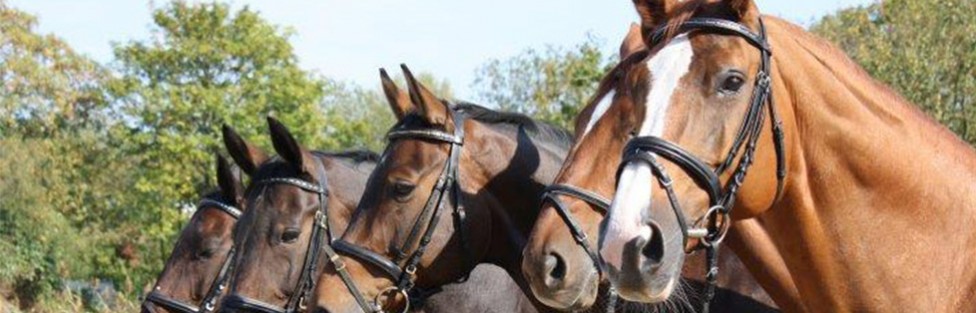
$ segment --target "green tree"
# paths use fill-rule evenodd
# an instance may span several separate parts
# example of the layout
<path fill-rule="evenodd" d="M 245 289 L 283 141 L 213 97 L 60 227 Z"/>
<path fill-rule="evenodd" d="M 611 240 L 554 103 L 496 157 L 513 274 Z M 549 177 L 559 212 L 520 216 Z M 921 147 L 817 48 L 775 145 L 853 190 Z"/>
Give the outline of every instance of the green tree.
<path fill-rule="evenodd" d="M 115 47 L 116 64 L 121 78 L 110 83 L 111 100 L 123 109 L 125 127 L 115 133 L 125 154 L 139 155 L 138 176 L 130 191 L 138 195 L 138 201 L 130 209 L 116 213 L 127 227 L 142 227 L 133 239 L 139 245 L 144 256 L 142 264 L 131 273 L 139 286 L 159 270 L 177 231 L 185 218 L 180 209 L 189 208 L 198 196 L 213 186 L 211 175 L 212 152 L 222 150 L 219 127 L 226 122 L 245 136 L 267 147 L 265 115 L 274 115 L 288 125 L 300 140 L 310 146 L 318 147 L 325 143 L 323 133 L 325 125 L 319 103 L 323 96 L 324 82 L 298 67 L 297 60 L 289 41 L 291 31 L 268 23 L 248 7 L 233 12 L 229 5 L 221 3 L 194 4 L 178 1 L 153 11 L 153 40 L 127 42 Z"/>
<path fill-rule="evenodd" d="M 128 176 L 104 168 L 127 172 L 128 166 L 120 161 L 97 133 L 88 131 L 76 131 L 71 134 L 52 138 L 0 138 L 0 236 L 0 290 L 13 290 L 13 297 L 23 308 L 42 311 L 58 311 L 47 307 L 70 295 L 59 293 L 65 279 L 88 280 L 95 278 L 111 278 L 118 282 L 125 282 L 125 272 L 116 269 L 129 266 L 129 261 L 116 257 L 116 252 L 126 233 L 100 222 L 111 218 L 98 216 L 123 198 Z"/>
<path fill-rule="evenodd" d="M 10 7 L 4 1 L 0 0 L 0 137 L 15 135 L 38 137 L 48 136 L 69 126 L 98 121 L 95 117 L 101 114 L 106 104 L 101 86 L 108 73 L 95 62 L 74 52 L 64 41 L 52 35 L 41 35 L 36 32 L 37 19 L 33 16 Z"/>
<path fill-rule="evenodd" d="M 478 70 L 473 86 L 482 100 L 495 105 L 503 110 L 520 112 L 566 127 L 571 127 L 576 115 L 595 92 L 602 77 L 611 67 L 613 60 L 602 53 L 597 40 L 590 38 L 583 43 L 571 48 L 548 47 L 543 51 L 528 49 L 516 56 L 503 60 L 497 59 L 489 61 Z"/>
<path fill-rule="evenodd" d="M 114 120 L 102 86 L 109 76 L 106 69 L 73 51 L 65 42 L 53 35 L 37 33 L 37 18 L 9 6 L 0 0 L 0 291 L 11 291 L 12 295 L 4 294 L 25 309 L 33 311 L 78 311 L 77 307 L 66 308 L 52 304 L 73 296 L 60 290 L 65 279 L 116 278 L 121 282 L 124 275 L 110 276 L 114 264 L 127 263 L 115 257 L 116 244 L 122 239 L 107 222 L 112 218 L 102 215 L 127 203 L 125 191 L 131 182 L 130 162 L 112 146 L 109 136 Z"/>
<path fill-rule="evenodd" d="M 976 0 L 890 0 L 871 5 L 846 9 L 825 17 L 810 29 L 816 33 L 834 42 L 874 77 L 888 84 L 971 144 L 976 146 L 976 35 Z"/>

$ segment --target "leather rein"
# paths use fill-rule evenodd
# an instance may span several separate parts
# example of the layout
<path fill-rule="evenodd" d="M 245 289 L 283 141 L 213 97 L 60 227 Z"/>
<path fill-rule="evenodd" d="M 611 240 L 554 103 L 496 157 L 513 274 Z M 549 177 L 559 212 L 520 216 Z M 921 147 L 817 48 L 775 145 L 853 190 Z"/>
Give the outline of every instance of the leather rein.
<path fill-rule="evenodd" d="M 757 74 L 750 105 L 726 158 L 717 168 L 712 169 L 691 153 L 677 145 L 660 137 L 646 136 L 632 138 L 626 145 L 617 175 L 619 180 L 620 173 L 628 164 L 645 163 L 649 165 L 658 182 L 665 191 L 682 232 L 686 247 L 689 238 L 700 239 L 692 251 L 704 248 L 708 266 L 706 276 L 706 294 L 702 301 L 702 312 L 708 312 L 708 305 L 714 296 L 718 271 L 717 256 L 719 245 L 724 239 L 731 225 L 731 211 L 735 203 L 736 196 L 754 159 L 754 155 L 767 111 L 771 118 L 771 125 L 777 162 L 777 190 L 775 199 L 779 199 L 783 189 L 786 172 L 782 125 L 772 98 L 770 68 L 772 52 L 768 44 L 765 26 L 760 17 L 759 22 L 759 32 L 755 33 L 742 24 L 728 20 L 711 18 L 692 18 L 678 27 L 679 32 L 702 31 L 739 36 L 759 50 L 761 63 Z M 710 207 L 703 216 L 689 226 L 672 185 L 673 181 L 656 157 L 661 157 L 677 166 L 688 175 L 708 194 Z M 656 30 L 651 36 L 651 47 L 663 42 L 668 29 L 663 27 Z M 735 166 L 730 180 L 723 186 L 719 176 Z M 733 164 L 739 153 L 743 153 L 738 163 Z M 704 222 L 704 227 L 693 227 Z"/>
<path fill-rule="evenodd" d="M 415 287 L 416 272 L 421 259 L 430 243 L 440 218 L 441 208 L 446 200 L 453 202 L 454 210 L 453 214 L 455 226 L 459 233 L 466 266 L 471 267 L 470 251 L 467 245 L 466 226 L 466 215 L 462 200 L 459 179 L 460 156 L 464 138 L 464 126 L 461 114 L 453 109 L 448 109 L 455 126 L 453 134 L 437 129 L 408 129 L 399 126 L 388 133 L 387 138 L 391 143 L 398 140 L 418 140 L 449 144 L 449 155 L 425 205 L 415 221 L 414 225 L 400 248 L 393 251 L 393 258 L 389 258 L 365 248 L 340 239 L 333 242 L 332 248 L 326 247 L 326 252 L 336 271 L 350 293 L 364 312 L 371 313 L 384 312 L 381 298 L 385 296 L 402 296 L 406 302 L 402 312 L 408 311 L 412 303 L 417 305 L 419 295 L 412 293 L 418 291 Z M 336 251 L 377 268 L 396 284 L 380 292 L 370 301 L 362 293 L 346 270 L 345 265 Z M 406 252 L 416 243 L 418 247 L 411 253 Z"/>
<path fill-rule="evenodd" d="M 320 164 L 318 171 L 319 179 L 313 183 L 300 178 L 286 177 L 269 178 L 256 182 L 256 185 L 263 186 L 281 184 L 294 186 L 304 191 L 316 194 L 319 202 L 319 207 L 315 215 L 310 239 L 300 276 L 296 288 L 296 292 L 292 293 L 284 307 L 274 305 L 236 293 L 229 295 L 223 302 L 223 306 L 249 312 L 280 313 L 304 312 L 307 308 L 307 302 L 314 290 L 318 277 L 317 272 L 320 254 L 318 251 L 328 246 L 333 239 L 333 235 L 329 226 L 328 205 L 328 178 L 324 169 L 324 164 Z"/>
<path fill-rule="evenodd" d="M 207 294 L 202 300 L 199 306 L 175 299 L 163 293 L 161 289 L 158 285 L 145 297 L 145 301 L 168 309 L 172 311 L 187 313 L 194 313 L 213 312 L 216 307 L 216 302 L 226 288 L 233 259 L 236 253 L 236 248 L 232 247 L 228 253 L 227 257 L 223 263 Z M 231 205 L 212 199 L 203 199 L 197 206 L 198 210 L 206 208 L 215 208 L 227 214 L 238 221 L 242 213 L 239 209 Z"/>

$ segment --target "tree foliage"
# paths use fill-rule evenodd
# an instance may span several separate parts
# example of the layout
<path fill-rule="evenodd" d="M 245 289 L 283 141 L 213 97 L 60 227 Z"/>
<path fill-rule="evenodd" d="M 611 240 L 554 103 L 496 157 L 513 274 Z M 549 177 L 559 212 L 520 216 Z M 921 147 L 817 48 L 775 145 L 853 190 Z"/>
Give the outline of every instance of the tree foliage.
<path fill-rule="evenodd" d="M 976 0 L 890 0 L 863 7 L 846 9 L 824 18 L 812 27 L 812 31 L 834 42 L 874 77 L 888 84 L 971 144 L 976 145 L 976 35 Z"/>
<path fill-rule="evenodd" d="M 143 269 L 146 275 L 159 269 L 164 258 L 159 252 L 168 248 L 185 217 L 180 211 L 193 205 L 193 201 L 213 186 L 211 169 L 212 153 L 222 150 L 219 131 L 222 124 L 231 125 L 247 137 L 267 147 L 264 116 L 272 115 L 285 122 L 301 141 L 314 147 L 323 144 L 324 119 L 319 103 L 323 95 L 323 81 L 298 67 L 296 57 L 289 42 L 290 31 L 270 24 L 249 8 L 233 11 L 228 4 L 214 3 L 196 4 L 173 2 L 153 12 L 154 39 L 123 44 L 115 47 L 117 70 L 121 77 L 109 84 L 112 100 L 121 107 L 126 117 L 119 144 L 126 154 L 139 155 L 138 175 L 131 191 L 138 194 L 137 210 L 126 212 L 124 218 L 131 223 L 142 220 L 145 224 L 137 240 L 142 252 L 152 257 Z"/>
<path fill-rule="evenodd" d="M 116 244 L 121 241 L 117 227 L 101 223 L 112 219 L 102 215 L 125 202 L 126 178 L 128 159 L 111 146 L 108 137 L 113 120 L 111 108 L 105 97 L 104 84 L 108 78 L 108 70 L 74 51 L 57 36 L 39 34 L 36 29 L 37 19 L 0 1 L 0 290 L 12 290 L 14 303 L 42 311 L 58 311 L 57 307 L 44 309 L 44 300 L 71 297 L 60 294 L 64 279 L 116 278 L 123 282 L 126 274 L 113 270 L 128 265 L 115 255 Z"/>
<path fill-rule="evenodd" d="M 107 73 L 99 64 L 76 53 L 62 40 L 52 35 L 41 35 L 36 32 L 37 22 L 35 17 L 9 7 L 4 1 L 0 1 L 0 138 L 14 134 L 35 137 L 51 136 L 53 132 L 74 126 L 81 122 L 97 122 L 96 116 L 105 104 L 101 87 Z"/>
<path fill-rule="evenodd" d="M 516 56 L 503 60 L 499 59 L 491 60 L 478 70 L 473 86 L 482 100 L 496 105 L 502 110 L 519 112 L 566 127 L 571 127 L 576 115 L 595 92 L 602 77 L 612 64 L 612 59 L 604 55 L 597 40 L 590 38 L 583 43 L 569 49 L 550 46 L 544 50 L 528 49 Z"/>
<path fill-rule="evenodd" d="M 133 298 L 159 270 L 185 217 L 182 211 L 213 185 L 210 170 L 211 153 L 219 149 L 219 126 L 227 122 L 259 143 L 264 141 L 264 115 L 272 114 L 285 121 L 302 140 L 313 145 L 325 144 L 322 101 L 324 81 L 299 68 L 288 39 L 291 32 L 269 24 L 247 8 L 232 13 L 228 5 L 173 3 L 154 11 L 154 39 L 117 45 L 115 67 L 107 69 L 74 52 L 56 36 L 36 33 L 36 18 L 0 3 L 0 75 L 3 79 L 0 101 L 0 259 L 0 292 L 12 290 L 14 301 L 33 311 L 77 311 L 36 304 L 45 298 L 64 297 L 62 287 L 67 279 L 109 279 Z"/>
<path fill-rule="evenodd" d="M 68 135 L 60 135 L 50 138 L 0 138 L 0 248 L 0 288 L 12 288 L 16 294 L 16 299 L 22 306 L 29 307 L 42 300 L 57 298 L 65 279 L 87 280 L 92 277 L 114 279 L 124 285 L 129 271 L 124 269 L 138 264 L 139 260 L 119 258 L 117 251 L 127 234 L 138 234 L 138 229 L 130 225 L 127 232 L 118 222 L 106 223 L 113 220 L 111 216 L 103 216 L 127 201 L 124 192 L 130 179 L 115 172 L 103 170 L 109 168 L 125 171 L 130 168 L 114 149 L 106 145 L 102 136 L 90 131 L 75 131 Z"/>

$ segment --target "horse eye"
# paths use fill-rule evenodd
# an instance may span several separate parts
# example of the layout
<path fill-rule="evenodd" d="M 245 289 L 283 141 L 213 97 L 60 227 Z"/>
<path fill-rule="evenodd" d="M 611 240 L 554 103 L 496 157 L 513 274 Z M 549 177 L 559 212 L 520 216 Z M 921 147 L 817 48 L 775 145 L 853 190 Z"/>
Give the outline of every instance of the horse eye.
<path fill-rule="evenodd" d="M 406 200 L 413 192 L 416 186 L 409 182 L 402 180 L 397 180 L 392 186 L 395 197 L 401 200 Z"/>
<path fill-rule="evenodd" d="M 206 247 L 197 252 L 196 257 L 196 259 L 207 259 L 212 258 L 215 253 L 216 249 L 217 248 L 210 247 Z"/>
<path fill-rule="evenodd" d="M 741 73 L 735 72 L 730 72 L 723 80 L 719 88 L 719 92 L 727 94 L 734 94 L 739 92 L 745 83 L 745 79 Z"/>
<path fill-rule="evenodd" d="M 286 243 L 292 243 L 296 242 L 300 234 L 300 230 L 296 229 L 287 229 L 281 233 L 281 242 Z"/>

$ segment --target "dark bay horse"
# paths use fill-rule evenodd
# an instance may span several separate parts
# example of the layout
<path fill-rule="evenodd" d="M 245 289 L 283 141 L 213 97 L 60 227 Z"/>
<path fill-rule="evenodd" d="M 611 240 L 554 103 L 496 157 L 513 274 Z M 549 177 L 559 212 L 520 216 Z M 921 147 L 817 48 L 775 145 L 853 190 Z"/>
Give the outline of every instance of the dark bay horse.
<path fill-rule="evenodd" d="M 313 288 L 323 265 L 321 246 L 327 244 L 333 234 L 344 230 L 353 208 L 357 205 L 369 174 L 374 168 L 378 158 L 374 153 L 362 151 L 339 153 L 329 153 L 310 151 L 299 144 L 284 125 L 269 117 L 271 138 L 279 157 L 271 158 L 228 127 L 224 128 L 224 140 L 232 156 L 252 179 L 246 190 L 246 201 L 252 209 L 243 216 L 236 230 L 235 239 L 240 251 L 236 260 L 234 281 L 222 311 L 239 312 L 287 312 L 304 311 L 304 303 L 310 295 L 301 293 Z M 451 305 L 459 298 L 467 299 L 467 306 L 485 306 L 493 303 L 508 307 L 517 307 L 524 298 L 510 279 L 491 268 L 479 267 L 470 280 L 463 284 L 449 286 L 431 296 L 426 306 L 420 309 L 427 312 L 454 312 L 458 307 Z M 496 289 L 494 293 L 484 293 L 477 289 L 485 287 Z"/>
<path fill-rule="evenodd" d="M 610 280 L 626 300 L 660 303 L 672 295 L 687 252 L 703 247 L 707 253 L 721 243 L 732 222 L 760 217 L 752 230 L 724 239 L 742 259 L 782 258 L 783 266 L 764 279 L 759 273 L 770 268 L 747 263 L 768 291 L 788 280 L 795 282 L 798 304 L 789 311 L 834 312 L 971 312 L 976 310 L 976 209 L 976 155 L 974 149 L 862 70 L 837 48 L 797 26 L 773 17 L 761 16 L 752 0 L 635 0 L 642 21 L 643 39 L 652 50 L 622 74 L 612 102 L 587 136 L 594 137 L 581 155 L 601 159 L 624 150 L 613 202 L 601 233 L 600 253 L 608 266 Z M 759 249 L 738 245 L 755 234 L 766 236 L 770 244 Z"/>
<path fill-rule="evenodd" d="M 172 252 L 154 286 L 142 304 L 142 312 L 213 312 L 221 299 L 229 277 L 230 262 L 234 254 L 232 246 L 232 229 L 241 214 L 241 198 L 243 194 L 243 187 L 239 171 L 218 154 L 216 164 L 219 190 L 203 197 L 188 224 L 183 228 Z"/>
<path fill-rule="evenodd" d="M 597 94 L 576 119 L 576 143 L 570 151 L 562 168 L 554 181 L 525 249 L 522 268 L 535 296 L 548 306 L 569 310 L 590 309 L 597 301 L 599 287 L 610 283 L 597 267 L 599 260 L 596 250 L 599 224 L 604 218 L 615 185 L 614 174 L 621 155 L 603 153 L 597 158 L 583 154 L 596 136 L 582 137 L 588 132 L 593 130 L 594 118 L 606 111 L 614 95 L 612 90 L 620 81 L 619 74 L 635 62 L 627 62 L 628 58 L 638 52 L 646 53 L 638 24 L 633 24 L 620 49 L 620 64 L 602 81 Z M 711 312 L 754 312 L 775 311 L 776 306 L 736 256 L 729 251 L 720 256 L 723 269 L 730 275 L 721 276 L 719 296 L 711 305 Z M 695 258 L 687 265 L 685 278 L 702 279 L 705 265 L 701 258 Z M 685 284 L 685 298 L 692 299 L 704 293 L 701 283 Z M 679 301 L 659 307 L 672 311 L 687 309 L 689 304 Z M 628 305 L 627 308 L 651 310 L 649 306 Z"/>
<path fill-rule="evenodd" d="M 390 142 L 370 179 L 361 202 L 344 234 L 332 246 L 341 253 L 323 275 L 316 291 L 316 309 L 325 312 L 373 312 L 383 308 L 403 308 L 408 290 L 428 290 L 463 279 L 476 264 L 485 263 L 499 265 L 527 292 L 520 268 L 522 247 L 537 215 L 540 193 L 555 175 L 572 140 L 567 132 L 551 126 L 537 123 L 522 115 L 496 112 L 471 104 L 450 105 L 430 92 L 404 67 L 410 99 L 391 98 L 390 104 L 399 121 L 389 134 Z M 502 312 L 498 307 L 490 306 L 486 310 Z"/>

